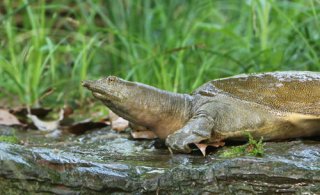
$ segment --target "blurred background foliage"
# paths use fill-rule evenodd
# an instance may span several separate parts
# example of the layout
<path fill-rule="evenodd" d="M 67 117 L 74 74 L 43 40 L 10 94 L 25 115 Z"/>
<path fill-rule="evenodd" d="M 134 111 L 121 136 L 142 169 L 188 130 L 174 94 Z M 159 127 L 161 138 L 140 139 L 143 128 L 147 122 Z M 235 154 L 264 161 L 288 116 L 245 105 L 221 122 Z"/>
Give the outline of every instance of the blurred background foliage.
<path fill-rule="evenodd" d="M 46 0 L 1 0 L 0 5 L 0 46 L 0 98 L 9 104 L 20 104 L 33 106 L 50 104 L 57 105 L 72 101 L 82 104 L 90 94 L 79 85 L 82 79 L 96 79 L 103 76 L 116 75 L 134 81 L 142 82 L 175 92 L 189 92 L 204 82 L 217 78 L 242 73 L 287 70 L 320 70 L 319 54 L 320 50 L 320 0 L 312 0 L 179 0 L 66 0 L 62 1 Z"/>

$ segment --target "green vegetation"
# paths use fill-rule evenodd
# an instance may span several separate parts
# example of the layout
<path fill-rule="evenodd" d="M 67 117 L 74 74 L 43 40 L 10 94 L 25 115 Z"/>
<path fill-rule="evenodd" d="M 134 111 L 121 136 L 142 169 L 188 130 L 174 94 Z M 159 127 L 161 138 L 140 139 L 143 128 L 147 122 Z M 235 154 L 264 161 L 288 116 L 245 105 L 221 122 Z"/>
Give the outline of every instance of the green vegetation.
<path fill-rule="evenodd" d="M 68 101 L 85 100 L 87 93 L 80 85 L 80 81 L 88 78 L 92 79 L 110 75 L 117 75 L 125 78 L 150 84 L 173 91 L 189 92 L 204 82 L 214 78 L 228 76 L 240 73 L 285 70 L 320 70 L 319 54 L 320 30 L 320 2 L 316 0 L 277 1 L 273 0 L 248 0 L 244 1 L 226 0 L 221 1 L 207 0 L 174 0 L 170 1 L 156 0 L 123 0 L 119 1 L 103 0 L 90 0 L 86 1 L 76 0 L 55 1 L 39 0 L 3 0 L 0 4 L 0 34 L 1 38 L 0 63 L 0 96 L 16 101 L 12 96 L 19 98 L 21 104 L 31 105 L 44 104 L 62 104 Z"/>
<path fill-rule="evenodd" d="M 12 143 L 13 144 L 18 144 L 19 142 L 18 138 L 16 136 L 12 135 L 11 136 L 1 135 L 0 138 L 0 142 Z"/>
<path fill-rule="evenodd" d="M 227 149 L 223 151 L 223 153 L 219 156 L 224 157 L 231 157 L 244 156 L 244 155 L 260 157 L 264 155 L 264 147 L 263 138 L 262 138 L 258 141 L 253 138 L 251 134 L 247 133 L 249 134 L 245 134 L 248 136 L 248 143 L 244 145 L 239 146 L 235 146 Z"/>

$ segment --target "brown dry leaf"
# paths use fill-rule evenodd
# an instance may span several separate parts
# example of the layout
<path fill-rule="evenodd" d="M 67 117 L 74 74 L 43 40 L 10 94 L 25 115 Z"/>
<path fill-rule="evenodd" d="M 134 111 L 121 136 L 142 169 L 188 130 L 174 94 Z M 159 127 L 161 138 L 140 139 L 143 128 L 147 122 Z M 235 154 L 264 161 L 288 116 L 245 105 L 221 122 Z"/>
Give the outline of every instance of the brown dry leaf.
<path fill-rule="evenodd" d="M 206 157 L 206 148 L 209 146 L 216 147 L 220 147 L 225 145 L 225 142 L 221 141 L 219 142 L 215 142 L 207 144 L 201 143 L 195 143 L 195 144 L 199 150 L 200 150 L 204 157 L 205 155 Z"/>
<path fill-rule="evenodd" d="M 112 129 L 118 131 L 122 131 L 126 129 L 127 127 L 128 129 L 129 124 L 130 123 L 126 120 L 120 117 L 119 118 L 113 121 L 111 121 L 111 125 Z"/>
<path fill-rule="evenodd" d="M 28 114 L 27 117 L 31 119 L 33 123 L 38 129 L 38 130 L 43 131 L 53 131 L 58 129 L 60 124 L 60 121 L 63 119 L 64 111 L 65 110 L 61 109 L 59 115 L 59 119 L 54 121 L 44 121 L 38 118 L 36 115 Z"/>
<path fill-rule="evenodd" d="M 204 157 L 205 155 L 206 157 L 206 148 L 209 146 L 206 144 L 202 144 L 198 143 L 196 144 L 195 144 L 199 150 L 200 150 Z"/>
<path fill-rule="evenodd" d="M 3 125 L 11 126 L 12 125 L 22 125 L 16 117 L 7 110 L 3 109 L 0 109 L 0 124 Z"/>
<path fill-rule="evenodd" d="M 153 139 L 157 138 L 156 134 L 152 131 L 148 130 L 150 131 L 132 131 L 131 134 L 134 139 Z"/>
<path fill-rule="evenodd" d="M 111 111 L 109 111 L 109 116 L 111 123 L 111 128 L 114 130 L 119 131 L 123 131 L 127 128 L 129 127 L 129 122 L 126 120 L 120 117 Z"/>

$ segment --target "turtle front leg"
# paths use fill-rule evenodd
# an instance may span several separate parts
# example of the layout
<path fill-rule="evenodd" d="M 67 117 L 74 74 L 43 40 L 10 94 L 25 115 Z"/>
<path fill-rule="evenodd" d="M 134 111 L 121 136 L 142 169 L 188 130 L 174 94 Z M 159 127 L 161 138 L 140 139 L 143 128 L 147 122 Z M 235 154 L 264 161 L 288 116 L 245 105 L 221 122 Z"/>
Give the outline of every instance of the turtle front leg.
<path fill-rule="evenodd" d="M 176 151 L 184 153 L 190 153 L 191 149 L 189 145 L 195 143 L 193 144 L 199 143 L 204 140 L 206 140 L 210 138 L 214 126 L 214 122 L 213 118 L 209 116 L 205 113 L 200 113 L 195 116 L 189 120 L 185 126 L 178 130 L 174 133 L 170 135 L 166 138 L 166 145 Z"/>

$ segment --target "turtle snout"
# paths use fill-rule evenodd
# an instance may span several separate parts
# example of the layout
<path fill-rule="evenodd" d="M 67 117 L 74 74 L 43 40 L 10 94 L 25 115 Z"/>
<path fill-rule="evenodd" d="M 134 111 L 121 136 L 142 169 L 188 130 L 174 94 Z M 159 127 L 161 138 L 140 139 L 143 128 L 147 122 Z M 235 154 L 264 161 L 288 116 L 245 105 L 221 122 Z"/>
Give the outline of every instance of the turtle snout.
<path fill-rule="evenodd" d="M 99 94 L 103 94 L 107 91 L 105 87 L 101 82 L 102 81 L 96 80 L 98 81 L 90 80 L 85 80 L 81 82 L 82 86 L 86 87 L 86 88 L 92 92 L 99 93 Z"/>
<path fill-rule="evenodd" d="M 83 80 L 85 81 L 81 81 L 81 85 L 87 88 L 91 88 L 90 87 L 93 82 L 94 81 L 87 80 Z"/>

